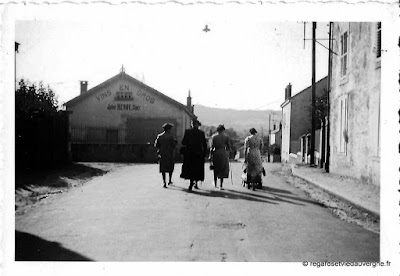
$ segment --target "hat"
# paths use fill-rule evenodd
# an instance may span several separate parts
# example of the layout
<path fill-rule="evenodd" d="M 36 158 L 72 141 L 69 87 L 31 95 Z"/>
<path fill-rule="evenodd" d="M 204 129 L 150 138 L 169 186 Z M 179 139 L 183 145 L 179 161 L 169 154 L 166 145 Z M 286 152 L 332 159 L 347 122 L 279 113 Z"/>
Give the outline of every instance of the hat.
<path fill-rule="evenodd" d="M 258 133 L 257 132 L 255 128 L 254 128 L 252 128 L 248 131 L 252 134 Z"/>
<path fill-rule="evenodd" d="M 173 124 L 169 123 L 165 123 L 165 125 L 164 123 L 162 127 L 164 130 L 168 130 L 172 128 L 173 126 Z"/>
<path fill-rule="evenodd" d="M 198 124 L 196 125 L 201 126 L 201 123 L 196 119 L 192 119 L 192 123 L 193 125 Z"/>
<path fill-rule="evenodd" d="M 224 125 L 220 124 L 222 125 L 220 125 L 217 127 L 217 131 L 224 131 L 225 129 Z"/>

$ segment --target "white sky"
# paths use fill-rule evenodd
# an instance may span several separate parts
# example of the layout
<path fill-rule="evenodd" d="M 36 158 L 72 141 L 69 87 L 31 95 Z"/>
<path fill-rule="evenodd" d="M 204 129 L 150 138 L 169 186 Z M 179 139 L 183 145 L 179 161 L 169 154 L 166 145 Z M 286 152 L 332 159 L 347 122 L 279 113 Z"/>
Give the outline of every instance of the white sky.
<path fill-rule="evenodd" d="M 51 86 L 58 96 L 59 102 L 63 103 L 79 95 L 79 80 L 89 81 L 89 89 L 118 74 L 123 63 L 127 74 L 144 81 L 148 85 L 184 104 L 190 88 L 194 103 L 215 107 L 241 109 L 280 109 L 280 105 L 284 100 L 284 89 L 289 82 L 293 83 L 292 95 L 311 85 L 311 41 L 306 41 L 305 50 L 303 46 L 304 27 L 302 22 L 269 22 L 257 16 L 241 20 L 236 17 L 208 16 L 194 13 L 174 13 L 174 17 L 157 14 L 157 20 L 145 13 L 138 13 L 125 20 L 81 21 L 16 21 L 15 40 L 21 44 L 17 60 L 17 79 L 23 78 L 33 82 L 42 81 Z M 317 64 L 316 81 L 327 75 L 328 50 L 317 44 Z M 328 38 L 328 30 L 327 23 L 318 23 L 317 38 Z M 306 37 L 311 39 L 311 23 L 307 23 Z M 211 31 L 207 33 L 202 31 L 207 23 Z M 328 41 L 321 41 L 326 47 Z"/>

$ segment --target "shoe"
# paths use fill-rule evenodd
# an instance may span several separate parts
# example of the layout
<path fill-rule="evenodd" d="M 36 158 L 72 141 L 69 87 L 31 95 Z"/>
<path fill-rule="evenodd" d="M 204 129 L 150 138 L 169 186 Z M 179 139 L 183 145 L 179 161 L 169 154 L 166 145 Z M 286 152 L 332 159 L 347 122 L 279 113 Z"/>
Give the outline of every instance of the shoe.
<path fill-rule="evenodd" d="M 219 190 L 224 190 L 224 188 L 222 187 L 220 187 Z"/>
<path fill-rule="evenodd" d="M 173 183 L 174 182 L 169 182 L 168 185 L 172 185 Z"/>
<path fill-rule="evenodd" d="M 195 185 L 194 186 L 195 189 L 199 189 L 198 185 L 197 184 Z"/>
<path fill-rule="evenodd" d="M 164 183 L 163 188 L 167 188 L 166 183 L 165 185 Z"/>

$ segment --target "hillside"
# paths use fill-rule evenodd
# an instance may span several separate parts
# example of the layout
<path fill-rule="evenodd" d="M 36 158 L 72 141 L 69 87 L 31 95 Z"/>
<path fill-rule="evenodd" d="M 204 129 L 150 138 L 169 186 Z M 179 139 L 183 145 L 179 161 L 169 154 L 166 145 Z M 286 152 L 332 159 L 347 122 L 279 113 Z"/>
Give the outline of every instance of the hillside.
<path fill-rule="evenodd" d="M 226 128 L 232 128 L 240 135 L 245 135 L 251 127 L 256 128 L 259 134 L 268 134 L 269 124 L 269 116 L 271 113 L 271 130 L 273 130 L 274 122 L 277 127 L 282 120 L 282 110 L 240 110 L 230 109 L 214 108 L 201 105 L 195 105 L 194 110 L 195 115 L 198 116 L 199 121 L 204 125 L 213 126 L 217 126 L 220 124 L 224 124 Z"/>

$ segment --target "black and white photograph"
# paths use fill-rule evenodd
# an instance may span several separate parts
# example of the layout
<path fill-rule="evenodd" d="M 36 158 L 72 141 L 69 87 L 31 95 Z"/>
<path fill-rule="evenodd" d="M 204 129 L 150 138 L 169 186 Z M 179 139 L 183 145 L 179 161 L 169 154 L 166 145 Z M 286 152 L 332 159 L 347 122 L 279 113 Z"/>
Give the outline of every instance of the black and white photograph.
<path fill-rule="evenodd" d="M 33 3 L 17 2 L 0 5 L 1 75 L 1 133 L 0 170 L 2 185 L 2 259 L 4 275 L 66 275 L 88 273 L 100 275 L 202 275 L 206 274 L 239 275 L 246 273 L 261 275 L 400 275 L 400 231 L 399 138 L 399 112 L 400 53 L 399 2 L 368 2 L 350 4 L 342 2 L 187 2 L 138 2 Z"/>

